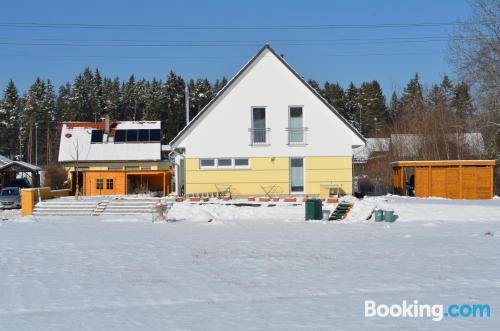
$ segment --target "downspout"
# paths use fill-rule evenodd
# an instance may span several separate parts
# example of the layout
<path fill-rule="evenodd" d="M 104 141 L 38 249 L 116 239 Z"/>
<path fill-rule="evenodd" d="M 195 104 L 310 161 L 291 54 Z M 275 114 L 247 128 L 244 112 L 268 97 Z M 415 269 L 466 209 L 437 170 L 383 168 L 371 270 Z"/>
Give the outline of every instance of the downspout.
<path fill-rule="evenodd" d="M 178 152 L 175 148 L 167 155 L 174 160 L 174 166 L 178 169 L 180 168 L 180 164 L 176 163 L 175 160 L 176 156 L 178 156 L 185 160 L 184 150 L 184 152 Z M 179 196 L 179 176 L 176 170 L 175 181 L 175 195 Z"/>

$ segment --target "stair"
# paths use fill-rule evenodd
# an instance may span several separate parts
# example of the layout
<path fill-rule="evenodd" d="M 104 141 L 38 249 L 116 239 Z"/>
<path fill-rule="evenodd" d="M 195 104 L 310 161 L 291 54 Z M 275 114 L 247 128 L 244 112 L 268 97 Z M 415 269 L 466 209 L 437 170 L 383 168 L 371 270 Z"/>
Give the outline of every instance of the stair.
<path fill-rule="evenodd" d="M 330 221 L 339 221 L 345 218 L 353 206 L 353 204 L 347 203 L 339 203 L 336 208 L 331 214 L 329 218 Z"/>
<path fill-rule="evenodd" d="M 99 215 L 105 216 L 114 215 L 121 215 L 123 216 L 132 215 L 151 214 L 158 213 L 158 206 L 160 202 L 160 198 L 150 199 L 137 199 L 114 199 L 110 201 L 107 204 L 105 208 Z"/>
<path fill-rule="evenodd" d="M 57 199 L 47 200 L 37 203 L 32 214 L 35 216 L 118 216 L 151 215 L 153 220 L 158 219 L 165 219 L 166 214 L 174 202 L 173 198 L 164 198 L 163 200 L 159 198 L 102 198 L 101 200 L 97 199 L 82 200 L 62 199 Z"/>
<path fill-rule="evenodd" d="M 48 200 L 37 203 L 33 211 L 33 215 L 38 216 L 88 216 L 92 215 L 97 206 L 98 201 L 72 200 L 67 199 L 63 200 L 59 199 L 52 200 Z"/>

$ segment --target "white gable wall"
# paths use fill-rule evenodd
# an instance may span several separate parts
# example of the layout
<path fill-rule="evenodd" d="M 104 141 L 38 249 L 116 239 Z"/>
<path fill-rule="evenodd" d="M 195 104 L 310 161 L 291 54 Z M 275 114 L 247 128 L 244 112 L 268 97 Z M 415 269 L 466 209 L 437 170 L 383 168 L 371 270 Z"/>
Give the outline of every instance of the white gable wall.
<path fill-rule="evenodd" d="M 174 147 L 186 147 L 185 157 L 189 158 L 218 157 L 253 157 L 272 156 L 276 157 L 303 156 L 352 156 L 352 146 L 364 144 L 362 140 L 352 132 L 350 128 L 320 100 L 269 50 L 265 49 L 259 57 L 232 85 L 188 130 L 179 140 L 174 143 Z M 288 106 L 303 106 L 304 126 L 308 128 L 306 146 L 288 146 Z M 266 126 L 271 129 L 269 139 L 270 144 L 265 146 L 250 146 L 251 109 L 254 106 L 266 106 Z"/>

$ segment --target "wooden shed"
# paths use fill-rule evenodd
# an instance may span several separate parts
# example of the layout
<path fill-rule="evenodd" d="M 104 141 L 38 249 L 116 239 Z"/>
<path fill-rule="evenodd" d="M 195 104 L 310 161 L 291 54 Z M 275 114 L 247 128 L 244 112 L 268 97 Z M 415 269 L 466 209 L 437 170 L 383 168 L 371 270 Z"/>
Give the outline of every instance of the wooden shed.
<path fill-rule="evenodd" d="M 453 199 L 491 199 L 493 196 L 493 175 L 495 164 L 494 160 L 448 160 L 444 161 L 400 161 L 392 163 L 393 171 L 393 185 L 395 194 L 406 195 L 408 185 L 414 186 L 415 194 L 416 197 L 441 197 Z"/>

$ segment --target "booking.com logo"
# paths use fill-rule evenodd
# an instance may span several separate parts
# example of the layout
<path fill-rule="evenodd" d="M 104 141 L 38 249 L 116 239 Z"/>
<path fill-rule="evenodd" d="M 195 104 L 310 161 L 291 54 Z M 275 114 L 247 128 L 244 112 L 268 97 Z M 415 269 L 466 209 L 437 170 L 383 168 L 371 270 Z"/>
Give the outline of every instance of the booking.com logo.
<path fill-rule="evenodd" d="M 392 317 L 415 318 L 430 318 L 434 321 L 440 321 L 447 317 L 456 318 L 488 318 L 491 314 L 491 307 L 487 304 L 452 304 L 446 307 L 441 304 L 419 304 L 418 300 L 414 300 L 410 303 L 404 300 L 399 304 L 394 304 L 390 305 L 384 304 L 378 304 L 372 300 L 365 300 L 365 317 Z"/>

